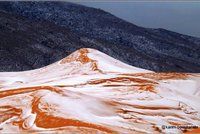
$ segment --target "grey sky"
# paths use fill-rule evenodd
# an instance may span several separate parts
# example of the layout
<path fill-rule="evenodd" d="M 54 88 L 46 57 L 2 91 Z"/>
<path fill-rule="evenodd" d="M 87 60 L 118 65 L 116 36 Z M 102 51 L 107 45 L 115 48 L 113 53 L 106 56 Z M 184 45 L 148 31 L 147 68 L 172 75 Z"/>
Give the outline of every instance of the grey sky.
<path fill-rule="evenodd" d="M 140 26 L 152 28 L 163 28 L 174 31 L 184 34 L 200 37 L 200 2 L 77 2 L 80 4 L 92 7 L 99 8 L 100 8 L 113 14 L 116 16 Z"/>

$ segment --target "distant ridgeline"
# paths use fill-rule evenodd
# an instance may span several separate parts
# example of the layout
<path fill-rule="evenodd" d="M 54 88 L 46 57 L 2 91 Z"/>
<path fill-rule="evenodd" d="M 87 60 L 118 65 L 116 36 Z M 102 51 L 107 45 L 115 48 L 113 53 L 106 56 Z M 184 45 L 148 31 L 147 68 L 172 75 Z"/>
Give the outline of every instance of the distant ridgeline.
<path fill-rule="evenodd" d="M 153 29 L 140 27 L 125 21 L 105 11 L 76 4 L 64 2 L 0 2 L 0 71 L 19 71 L 33 69 L 48 65 L 65 57 L 74 51 L 80 48 L 95 48 L 117 59 L 134 66 L 155 71 L 200 72 L 200 38 L 197 38 L 177 33 L 163 29 Z"/>

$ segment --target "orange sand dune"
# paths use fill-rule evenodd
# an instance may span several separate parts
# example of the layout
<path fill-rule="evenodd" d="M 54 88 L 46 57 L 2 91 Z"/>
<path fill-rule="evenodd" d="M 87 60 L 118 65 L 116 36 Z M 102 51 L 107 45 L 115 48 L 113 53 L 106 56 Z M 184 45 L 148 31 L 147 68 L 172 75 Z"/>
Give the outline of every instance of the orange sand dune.
<path fill-rule="evenodd" d="M 77 51 L 60 61 L 48 66 L 35 70 L 20 72 L 4 72 L 0 73 L 0 133 L 27 133 L 31 132 L 38 133 L 125 133 L 189 133 L 199 132 L 200 120 L 200 74 L 168 73 L 156 73 L 151 71 L 138 68 L 127 65 L 108 56 L 96 50 L 83 48 Z"/>

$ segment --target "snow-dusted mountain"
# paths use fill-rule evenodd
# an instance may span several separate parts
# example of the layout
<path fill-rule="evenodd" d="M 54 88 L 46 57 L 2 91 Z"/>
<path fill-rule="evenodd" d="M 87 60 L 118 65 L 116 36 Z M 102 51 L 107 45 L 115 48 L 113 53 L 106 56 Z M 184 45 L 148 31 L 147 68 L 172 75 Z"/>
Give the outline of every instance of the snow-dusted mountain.
<path fill-rule="evenodd" d="M 160 28 L 159 29 L 143 28 L 127 22 L 107 12 L 101 10 L 67 2 L 21 2 L 0 2 L 0 36 L 1 40 L 0 45 L 0 71 L 18 71 L 34 69 L 44 66 L 64 58 L 72 52 L 78 49 L 88 47 L 96 49 L 108 54 L 117 59 L 131 65 L 155 71 L 182 72 L 200 72 L 200 39 L 198 38 L 177 33 Z"/>
<path fill-rule="evenodd" d="M 171 133 L 181 133 L 186 132 L 184 129 L 167 129 L 162 126 L 195 126 L 199 127 L 200 123 L 200 74 L 172 73 L 157 73 L 127 65 L 105 54 L 93 49 L 84 48 L 77 51 L 65 58 L 51 65 L 35 70 L 19 72 L 4 72 L 0 73 L 0 133 L 6 133 L 13 132 L 20 133 L 18 132 L 61 133 Z M 200 132 L 200 129 L 187 129 L 188 132 Z"/>

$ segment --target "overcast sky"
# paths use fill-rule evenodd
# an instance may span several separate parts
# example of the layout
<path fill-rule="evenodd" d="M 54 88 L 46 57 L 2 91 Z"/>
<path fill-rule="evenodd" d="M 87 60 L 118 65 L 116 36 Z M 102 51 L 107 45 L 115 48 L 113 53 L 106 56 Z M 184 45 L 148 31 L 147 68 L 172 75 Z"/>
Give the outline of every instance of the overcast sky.
<path fill-rule="evenodd" d="M 174 31 L 184 34 L 200 37 L 200 2 L 79 2 L 77 3 L 91 7 L 100 8 L 113 14 L 116 16 L 140 26 L 151 28 L 163 28 Z"/>

